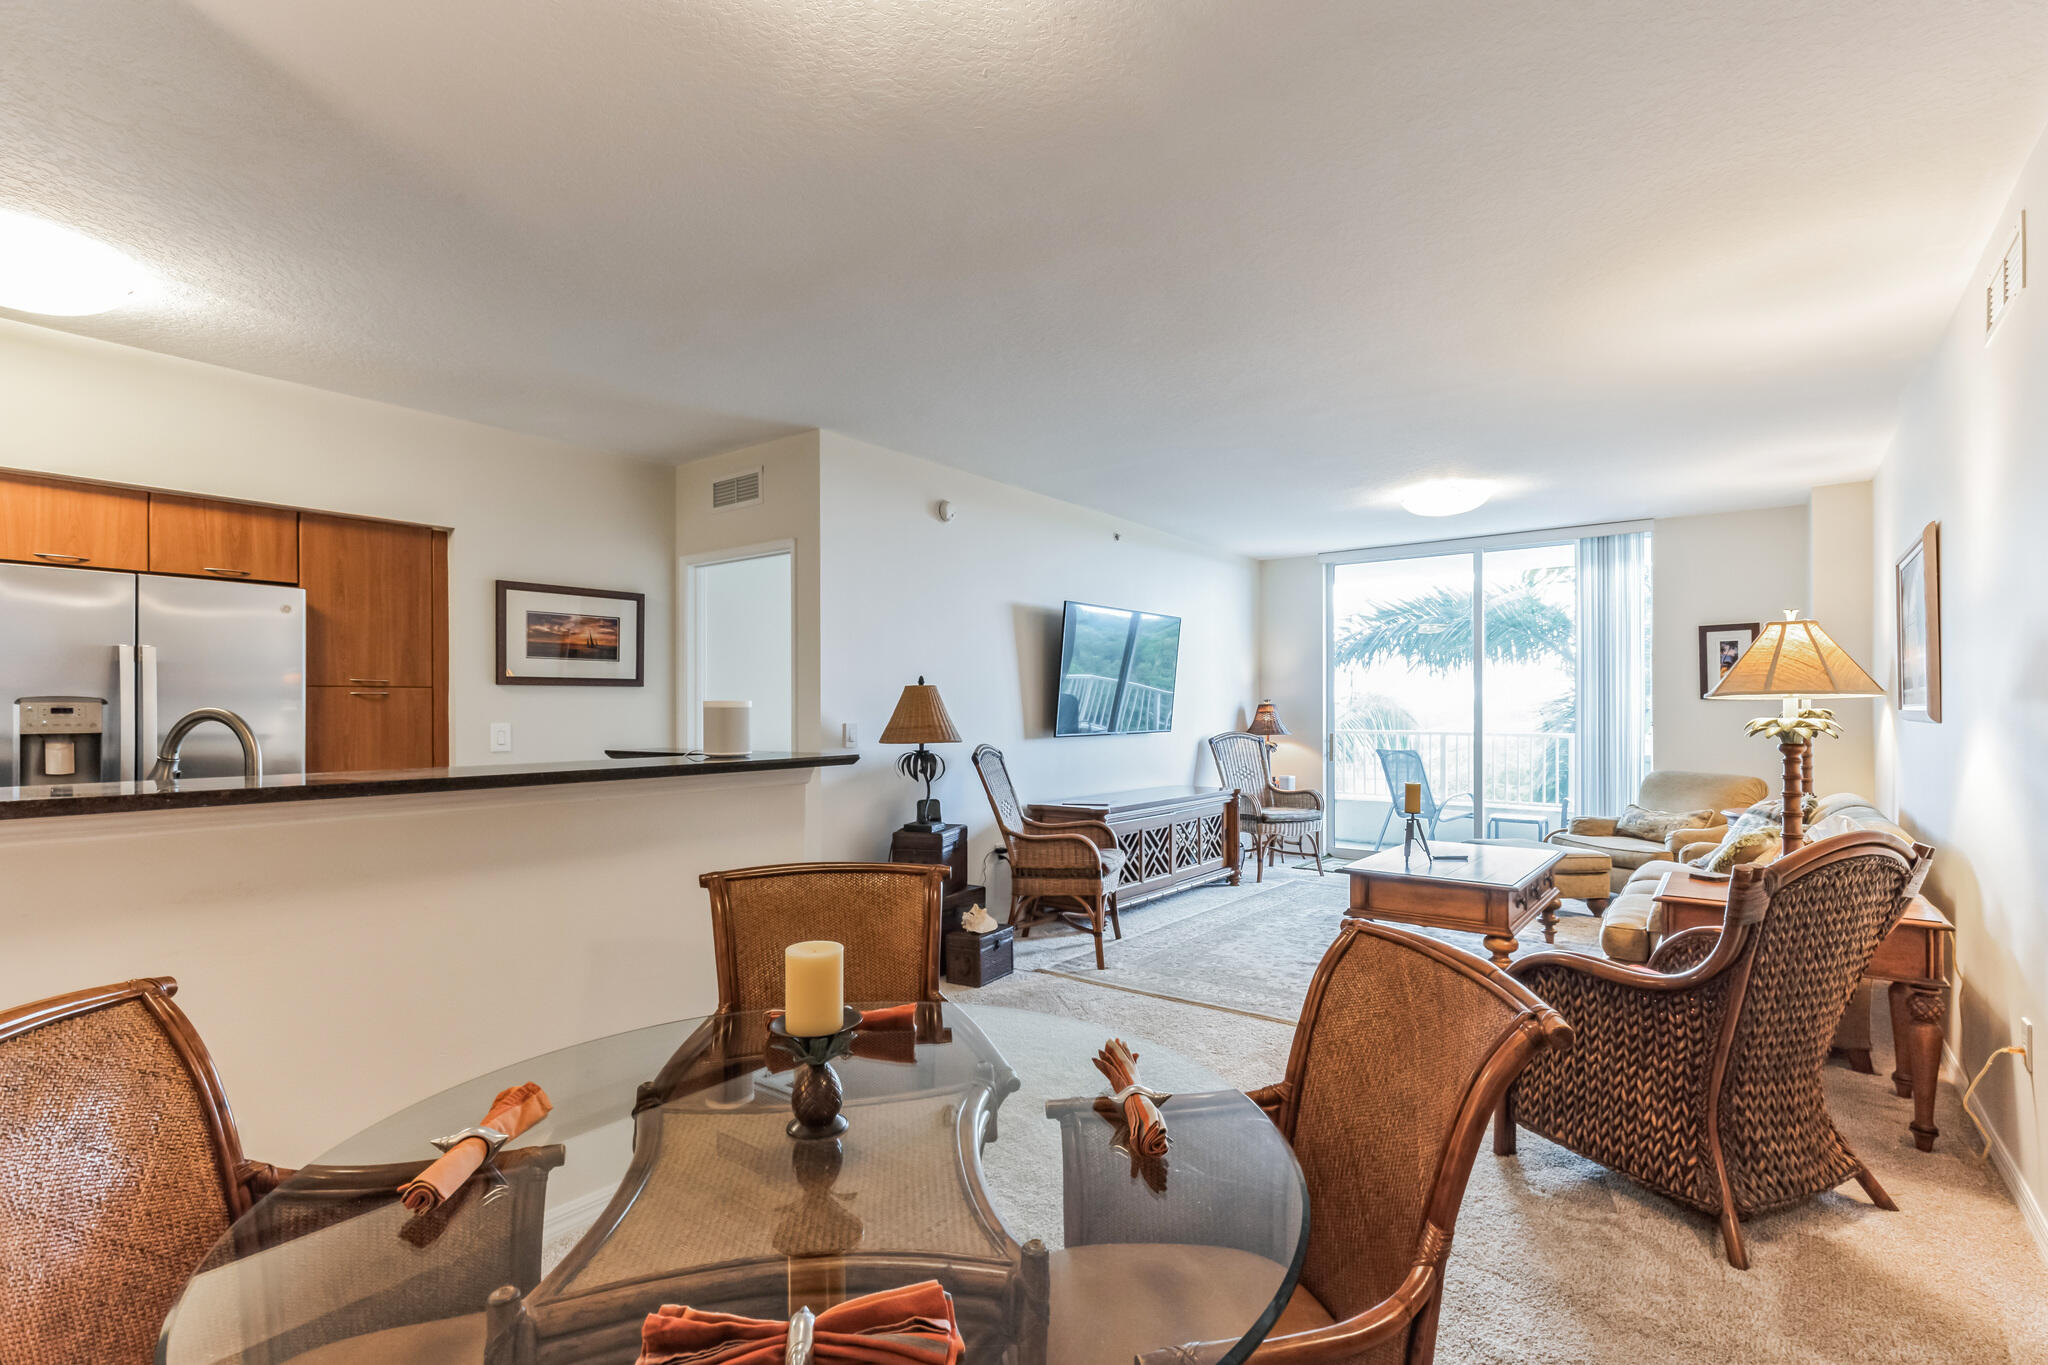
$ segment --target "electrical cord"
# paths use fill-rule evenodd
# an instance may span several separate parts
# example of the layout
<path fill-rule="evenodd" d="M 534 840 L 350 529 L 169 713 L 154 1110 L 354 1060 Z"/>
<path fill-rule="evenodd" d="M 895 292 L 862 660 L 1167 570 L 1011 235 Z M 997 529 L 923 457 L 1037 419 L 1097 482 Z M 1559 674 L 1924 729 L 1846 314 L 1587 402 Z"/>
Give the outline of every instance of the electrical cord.
<path fill-rule="evenodd" d="M 1970 1107 L 1970 1099 L 1992 1065 L 2001 1055 L 2012 1054 L 2024 1057 L 2027 1049 L 2019 1045 L 2010 1045 L 1996 1050 L 1989 1055 L 1964 1092 L 1962 1103 L 1965 1114 L 1969 1117 L 1984 1141 L 1984 1145 L 1978 1156 L 1979 1161 L 1988 1161 L 1992 1145 L 1991 1135 Z M 1921 1081 L 1917 1076 L 1913 1079 L 1916 1085 Z"/>

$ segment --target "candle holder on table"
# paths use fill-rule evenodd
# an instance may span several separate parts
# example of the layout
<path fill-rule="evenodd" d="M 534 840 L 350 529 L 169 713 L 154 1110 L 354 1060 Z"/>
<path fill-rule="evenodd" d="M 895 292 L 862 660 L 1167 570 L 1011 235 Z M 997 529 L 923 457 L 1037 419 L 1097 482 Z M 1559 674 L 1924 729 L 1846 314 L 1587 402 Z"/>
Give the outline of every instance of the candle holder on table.
<path fill-rule="evenodd" d="M 849 1121 L 842 1115 L 843 1090 L 839 1076 L 830 1063 L 851 1051 L 855 1029 L 863 1017 L 860 1010 L 842 1006 L 840 1030 L 826 1035 L 799 1036 L 788 1032 L 786 1017 L 771 1020 L 768 1025 L 773 1041 L 795 1060 L 791 1098 L 793 1118 L 784 1131 L 793 1138 L 811 1140 L 835 1137 L 847 1130 Z"/>
<path fill-rule="evenodd" d="M 1423 822 L 1420 814 L 1410 813 L 1405 815 L 1403 848 L 1404 856 L 1404 864 L 1412 863 L 1414 849 L 1419 845 L 1426 861 L 1433 863 L 1435 859 L 1423 827 Z"/>

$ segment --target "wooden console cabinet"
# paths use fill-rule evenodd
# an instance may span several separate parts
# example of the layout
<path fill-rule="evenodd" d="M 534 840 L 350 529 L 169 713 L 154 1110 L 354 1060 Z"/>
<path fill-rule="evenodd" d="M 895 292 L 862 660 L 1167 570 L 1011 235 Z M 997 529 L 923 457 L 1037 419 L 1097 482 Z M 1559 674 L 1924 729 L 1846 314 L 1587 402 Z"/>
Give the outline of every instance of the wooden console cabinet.
<path fill-rule="evenodd" d="M 1218 788 L 1175 786 L 1093 794 L 1050 804 L 1031 805 L 1027 813 L 1034 819 L 1048 821 L 1095 819 L 1107 823 L 1127 857 L 1117 894 L 1120 909 L 1145 900 L 1226 876 L 1234 886 L 1240 881 L 1238 815 L 1234 792 Z"/>

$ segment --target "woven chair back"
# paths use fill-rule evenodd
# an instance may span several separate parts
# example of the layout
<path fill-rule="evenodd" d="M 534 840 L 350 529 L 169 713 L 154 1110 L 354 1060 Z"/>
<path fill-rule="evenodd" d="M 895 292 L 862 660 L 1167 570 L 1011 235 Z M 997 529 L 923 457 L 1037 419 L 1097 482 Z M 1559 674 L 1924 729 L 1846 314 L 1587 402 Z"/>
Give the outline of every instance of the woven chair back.
<path fill-rule="evenodd" d="M 1211 736 L 1208 741 L 1223 787 L 1236 790 L 1239 794 L 1240 817 L 1246 819 L 1256 818 L 1270 783 L 1267 744 L 1259 737 L 1245 732 L 1227 732 Z"/>
<path fill-rule="evenodd" d="M 784 950 L 806 940 L 835 940 L 845 945 L 844 986 L 847 1003 L 894 1003 L 941 999 L 938 986 L 939 948 L 946 867 L 936 864 L 816 863 L 760 867 L 706 874 L 700 880 L 710 893 L 721 1010 L 755 1011 L 781 1007 L 785 982 Z"/>
<path fill-rule="evenodd" d="M 124 983 L 0 1013 L 0 1187 L 6 1191 L 0 1234 L 0 1359 L 11 1365 L 149 1365 L 159 1328 L 192 1270 L 236 1214 L 231 1174 L 241 1155 L 211 1065 L 184 1015 L 168 999 L 176 984 L 165 979 Z"/>
<path fill-rule="evenodd" d="M 1003 754 L 992 745 L 983 744 L 974 751 L 971 760 L 982 782 L 1000 830 L 1007 840 L 1024 831 L 1024 817 L 1022 807 L 1009 776 Z"/>
<path fill-rule="evenodd" d="M 1378 748 L 1377 753 L 1389 791 L 1389 799 L 1398 810 L 1406 784 L 1414 783 L 1420 786 L 1420 816 L 1425 820 L 1435 820 L 1439 808 L 1421 754 L 1414 750 L 1402 748 Z"/>
<path fill-rule="evenodd" d="M 1926 856 L 1882 833 L 1864 832 L 1821 841 L 1762 871 L 1769 905 L 1757 927 L 1739 1014 L 1735 1017 L 1722 1089 L 1721 1132 L 1736 1204 L 1747 1211 L 1784 1206 L 1851 1177 L 1861 1165 L 1840 1139 L 1828 1114 L 1821 1076 L 1829 1045 L 1855 987 L 1878 946 L 1905 911 L 1925 874 Z"/>
<path fill-rule="evenodd" d="M 1538 1050 L 1569 1045 L 1570 1030 L 1553 1010 L 1489 964 L 1419 934 L 1359 920 L 1346 920 L 1311 983 L 1288 1066 L 1289 1095 L 1279 1115 L 1309 1184 L 1311 1239 L 1300 1282 L 1340 1320 L 1359 1314 L 1391 1296 L 1417 1263 L 1442 1260 L 1482 1132 L 1502 1092 Z"/>

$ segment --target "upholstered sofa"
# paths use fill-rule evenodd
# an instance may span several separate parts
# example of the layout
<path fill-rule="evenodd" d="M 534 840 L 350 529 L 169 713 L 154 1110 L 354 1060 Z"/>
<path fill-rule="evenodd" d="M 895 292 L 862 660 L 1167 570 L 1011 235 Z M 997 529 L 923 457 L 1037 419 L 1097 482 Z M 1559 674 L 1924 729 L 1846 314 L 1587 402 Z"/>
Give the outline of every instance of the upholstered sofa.
<path fill-rule="evenodd" d="M 1681 845 L 1670 856 L 1644 861 L 1631 870 L 1622 889 L 1602 913 L 1601 950 L 1610 960 L 1636 964 L 1646 963 L 1664 934 L 1655 894 L 1662 877 L 1683 862 L 1703 856 L 1727 837 L 1724 831 L 1684 830 L 1673 840 Z M 1836 793 L 1819 799 L 1807 821 L 1809 840 L 1852 829 L 1881 830 L 1911 844 L 1914 838 L 1878 811 L 1867 799 L 1853 793 Z M 1757 803 L 1758 813 L 1779 800 L 1774 796 Z"/>
<path fill-rule="evenodd" d="M 1615 817 L 1574 817 L 1565 829 L 1549 836 L 1549 841 L 1557 846 L 1606 854 L 1611 862 L 1611 888 L 1618 893 L 1624 891 L 1634 871 L 1653 860 L 1675 860 L 1680 848 L 1695 843 L 1718 843 L 1727 833 L 1720 811 L 1749 806 L 1769 795 L 1767 784 L 1757 777 L 1661 769 L 1645 776 L 1634 804 L 1645 809 L 1670 812 L 1712 811 L 1716 817 L 1710 826 L 1676 831 L 1663 843 L 1619 834 Z"/>

